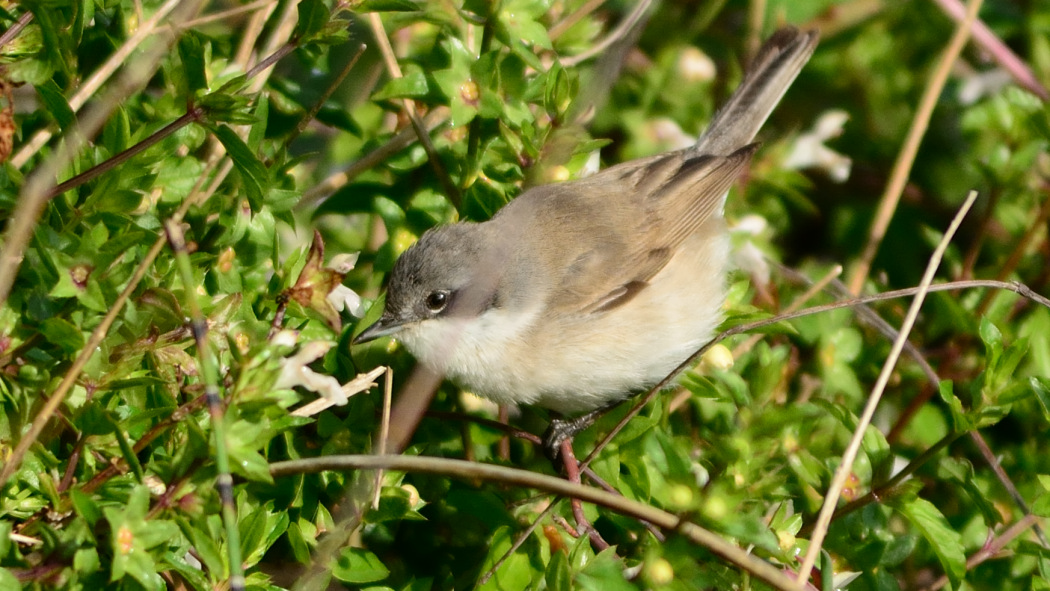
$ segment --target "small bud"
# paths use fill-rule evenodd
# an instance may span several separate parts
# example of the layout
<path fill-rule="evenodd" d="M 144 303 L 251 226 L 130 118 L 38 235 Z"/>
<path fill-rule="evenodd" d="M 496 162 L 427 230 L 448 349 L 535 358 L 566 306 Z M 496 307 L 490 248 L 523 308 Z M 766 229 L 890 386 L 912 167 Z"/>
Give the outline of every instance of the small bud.
<path fill-rule="evenodd" d="M 243 354 L 247 354 L 249 350 L 250 346 L 250 337 L 245 333 L 241 332 L 236 334 L 234 338 L 234 342 L 238 350 Z"/>
<path fill-rule="evenodd" d="M 118 553 L 125 555 L 130 554 L 133 549 L 134 535 L 132 531 L 126 526 L 121 526 L 116 533 L 117 542 L 116 545 Z"/>
<path fill-rule="evenodd" d="M 680 484 L 676 484 L 671 486 L 668 492 L 668 501 L 672 509 L 678 509 L 682 510 L 690 508 L 693 504 L 694 500 L 693 490 L 688 486 Z"/>
<path fill-rule="evenodd" d="M 780 549 L 786 551 L 795 546 L 796 541 L 796 537 L 788 531 L 777 531 L 778 544 Z"/>
<path fill-rule="evenodd" d="M 643 573 L 645 579 L 651 586 L 662 586 L 667 585 L 674 581 L 674 570 L 670 562 L 661 557 L 651 561 L 647 561 Z"/>
<path fill-rule="evenodd" d="M 677 70 L 679 75 L 687 82 L 705 82 L 713 80 L 717 74 L 716 66 L 712 59 L 696 47 L 687 47 L 680 54 L 677 64 Z"/>
<path fill-rule="evenodd" d="M 402 484 L 400 488 L 404 491 L 408 493 L 409 497 L 409 505 L 414 509 L 418 508 L 421 502 L 421 498 L 417 489 L 413 485 L 409 484 Z"/>
<path fill-rule="evenodd" d="M 460 86 L 460 95 L 462 100 L 469 105 L 476 106 L 480 97 L 480 89 L 476 82 L 469 79 Z"/>
<path fill-rule="evenodd" d="M 860 480 L 856 473 L 851 472 L 842 488 L 841 496 L 845 501 L 850 502 L 856 499 L 860 493 Z"/>
<path fill-rule="evenodd" d="M 152 496 L 160 496 L 166 492 L 166 486 L 163 480 L 154 475 L 147 475 L 144 480 L 144 481 Z"/>
<path fill-rule="evenodd" d="M 729 508 L 723 497 L 715 495 L 707 497 L 704 503 L 702 509 L 705 516 L 714 521 L 720 521 L 726 518 L 729 513 Z"/>
<path fill-rule="evenodd" d="M 547 172 L 547 177 L 550 182 L 561 182 L 569 180 L 571 175 L 568 169 L 565 166 L 559 165 L 550 168 Z"/>
<path fill-rule="evenodd" d="M 233 267 L 233 263 L 235 259 L 235 252 L 231 247 L 229 247 L 223 251 L 218 258 L 217 265 L 220 272 L 227 273 L 231 271 Z"/>
<path fill-rule="evenodd" d="M 81 289 L 85 289 L 92 270 L 91 266 L 84 264 L 78 264 L 69 269 L 70 277 L 75 286 Z"/>
<path fill-rule="evenodd" d="M 444 134 L 447 140 L 452 143 L 456 143 L 466 139 L 468 132 L 467 126 L 463 125 L 448 128 Z"/>
<path fill-rule="evenodd" d="M 734 364 L 734 360 L 732 352 L 724 345 L 720 343 L 711 347 L 702 357 L 702 365 L 704 369 L 724 371 L 731 369 Z"/>

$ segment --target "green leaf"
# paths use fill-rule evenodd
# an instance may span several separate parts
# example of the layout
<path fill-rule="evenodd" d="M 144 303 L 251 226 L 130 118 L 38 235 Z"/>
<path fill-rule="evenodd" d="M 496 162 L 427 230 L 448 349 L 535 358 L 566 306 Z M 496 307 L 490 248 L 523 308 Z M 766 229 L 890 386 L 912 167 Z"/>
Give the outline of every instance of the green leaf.
<path fill-rule="evenodd" d="M 286 537 L 292 552 L 292 556 L 298 561 L 302 563 L 309 562 L 311 555 L 311 545 L 316 544 L 316 539 L 312 536 L 309 540 L 303 531 L 303 528 L 297 523 L 291 523 L 286 531 Z"/>
<path fill-rule="evenodd" d="M 543 573 L 536 573 L 533 569 L 529 558 L 523 548 L 510 554 L 494 573 L 487 583 L 478 587 L 479 591 L 522 591 L 532 588 L 534 575 L 542 576 Z M 507 525 L 495 529 L 489 541 L 487 553 L 481 567 L 486 570 L 493 567 L 496 560 L 500 559 L 511 549 L 512 537 L 512 531 Z"/>
<path fill-rule="evenodd" d="M 303 0 L 297 5 L 298 13 L 298 20 L 295 27 L 294 38 L 301 41 L 308 40 L 322 30 L 329 20 L 330 14 L 328 9 L 321 0 Z"/>
<path fill-rule="evenodd" d="M 979 332 L 982 341 L 985 345 L 989 355 L 989 365 L 993 364 L 1002 350 L 1002 335 L 998 328 L 986 317 L 982 317 Z"/>
<path fill-rule="evenodd" d="M 117 154 L 124 151 L 129 146 L 131 137 L 130 120 L 127 110 L 121 105 L 114 111 L 113 115 L 107 123 L 103 130 L 103 144 L 111 154 Z"/>
<path fill-rule="evenodd" d="M 1043 493 L 1032 503 L 1031 508 L 1032 513 L 1038 516 L 1046 518 L 1050 518 L 1050 493 Z"/>
<path fill-rule="evenodd" d="M 231 445 L 230 453 L 231 459 L 231 471 L 251 480 L 258 482 L 272 483 L 273 479 L 270 473 L 269 464 L 263 456 L 257 451 L 247 446 Z"/>
<path fill-rule="evenodd" d="M 924 499 L 918 497 L 902 502 L 898 499 L 891 499 L 890 503 L 916 528 L 933 549 L 953 586 L 957 588 L 966 572 L 966 559 L 960 534 L 954 530 L 936 506 Z"/>
<path fill-rule="evenodd" d="M 85 341 L 83 335 L 78 328 L 67 320 L 60 318 L 49 318 L 42 323 L 40 331 L 48 341 L 58 346 L 68 353 L 74 353 L 80 350 L 83 346 Z"/>
<path fill-rule="evenodd" d="M 410 498 L 410 493 L 401 487 L 392 487 L 388 486 L 383 488 L 378 508 L 367 513 L 365 518 L 367 523 L 380 523 L 385 521 L 420 520 L 425 519 L 413 508 Z"/>
<path fill-rule="evenodd" d="M 425 74 L 420 70 L 414 68 L 406 70 L 401 78 L 394 78 L 389 81 L 372 96 L 373 100 L 388 100 L 396 98 L 420 98 L 426 96 L 429 92 L 429 85 Z"/>
<path fill-rule="evenodd" d="M 335 564 L 331 566 L 332 575 L 343 582 L 357 585 L 379 581 L 384 579 L 391 573 L 375 554 L 360 548 L 343 548 Z"/>
<path fill-rule="evenodd" d="M 553 48 L 546 28 L 525 11 L 516 9 L 523 3 L 520 2 L 508 2 L 499 13 L 499 22 L 506 31 L 508 44 L 521 44 L 532 45 L 549 50 Z"/>
<path fill-rule="evenodd" d="M 1042 412 L 1045 421 L 1050 422 L 1050 379 L 1038 376 L 1034 376 L 1029 379 L 1029 384 L 1033 391 L 1039 407 Z"/>
<path fill-rule="evenodd" d="M 46 110 L 56 121 L 60 129 L 64 130 L 68 129 L 75 124 L 76 117 L 72 109 L 66 100 L 61 90 L 53 80 L 49 80 L 35 87 Z"/>
<path fill-rule="evenodd" d="M 247 146 L 233 130 L 225 125 L 219 125 L 213 131 L 229 154 L 241 176 L 246 191 L 250 200 L 257 204 L 262 201 L 262 188 L 268 184 L 268 173 L 261 161 L 251 152 Z"/>
<path fill-rule="evenodd" d="M 68 46 L 69 35 L 65 34 L 60 25 L 54 21 L 56 17 L 61 18 L 62 13 L 43 3 L 29 3 L 29 8 L 33 13 L 35 24 L 39 25 L 39 30 L 43 38 L 42 51 L 50 67 L 54 68 L 68 78 L 71 77 L 70 66 L 74 60 L 67 59 L 63 52 Z"/>
<path fill-rule="evenodd" d="M 966 460 L 948 457 L 941 460 L 937 465 L 938 475 L 947 482 L 953 482 L 967 492 L 971 500 L 980 511 L 987 525 L 993 526 L 1003 522 L 1002 515 L 992 502 L 990 494 L 980 488 L 980 481 L 976 476 L 973 466 Z"/>
<path fill-rule="evenodd" d="M 15 575 L 8 569 L 0 569 L 0 589 L 7 591 L 19 591 L 24 588 L 21 583 Z"/>
<path fill-rule="evenodd" d="M 546 569 L 545 580 L 548 589 L 552 591 L 568 591 L 572 589 L 572 579 L 567 558 L 565 553 L 560 551 L 551 552 L 551 557 Z"/>
<path fill-rule="evenodd" d="M 623 571 L 623 566 L 615 553 L 616 548 L 610 548 L 596 555 L 576 576 L 577 589 L 588 591 L 635 591 L 636 587 L 626 580 Z"/>
<path fill-rule="evenodd" d="M 253 153 L 258 153 L 262 148 L 263 141 L 266 137 L 267 125 L 269 119 L 270 105 L 269 99 L 266 95 L 262 95 L 258 100 L 254 112 L 254 122 L 248 132 L 247 144 Z"/>
<path fill-rule="evenodd" d="M 942 380 L 939 385 L 939 393 L 941 398 L 947 405 L 951 413 L 953 431 L 957 433 L 965 433 L 973 430 L 975 426 L 963 407 L 961 401 L 954 393 L 952 380 Z"/>
<path fill-rule="evenodd" d="M 93 548 L 82 548 L 77 550 L 74 555 L 73 562 L 73 569 L 80 574 L 90 574 L 101 570 L 101 561 L 97 549 Z"/>
<path fill-rule="evenodd" d="M 178 43 L 178 52 L 183 65 L 183 72 L 187 85 L 188 92 L 191 96 L 199 90 L 208 89 L 205 59 L 205 52 L 200 37 L 191 31 L 181 37 Z"/>
<path fill-rule="evenodd" d="M 94 526 L 102 517 L 102 513 L 99 507 L 92 498 L 78 489 L 72 489 L 70 492 L 70 498 L 77 513 L 84 518 L 89 525 Z"/>
<path fill-rule="evenodd" d="M 578 80 L 575 76 L 555 62 L 548 72 L 545 80 L 544 99 L 544 108 L 553 119 L 560 119 L 567 111 L 571 105 L 572 100 L 576 95 L 578 87 Z"/>
<path fill-rule="evenodd" d="M 160 519 L 145 520 L 149 502 L 149 491 L 143 484 L 135 487 L 124 507 L 107 507 L 104 511 L 111 528 L 112 574 L 112 581 L 116 581 L 130 575 L 145 587 L 155 589 L 164 588 L 163 579 L 160 577 L 154 555 L 150 550 L 163 543 L 171 541 L 179 533 L 177 527 L 171 523 Z"/>

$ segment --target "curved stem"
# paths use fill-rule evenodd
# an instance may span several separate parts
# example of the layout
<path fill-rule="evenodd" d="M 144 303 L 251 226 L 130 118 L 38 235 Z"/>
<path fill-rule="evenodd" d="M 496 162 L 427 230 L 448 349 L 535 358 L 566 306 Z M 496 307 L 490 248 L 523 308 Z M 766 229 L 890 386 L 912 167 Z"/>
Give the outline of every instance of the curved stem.
<path fill-rule="evenodd" d="M 325 471 L 366 470 L 382 469 L 449 476 L 469 480 L 481 480 L 523 486 L 578 499 L 603 506 L 627 515 L 650 522 L 666 530 L 677 532 L 778 590 L 797 590 L 803 588 L 775 566 L 757 558 L 710 531 L 663 510 L 594 488 L 571 483 L 561 478 L 503 466 L 476 463 L 453 459 L 417 456 L 385 455 L 343 455 L 284 461 L 271 465 L 271 474 L 276 478 L 284 476 Z"/>

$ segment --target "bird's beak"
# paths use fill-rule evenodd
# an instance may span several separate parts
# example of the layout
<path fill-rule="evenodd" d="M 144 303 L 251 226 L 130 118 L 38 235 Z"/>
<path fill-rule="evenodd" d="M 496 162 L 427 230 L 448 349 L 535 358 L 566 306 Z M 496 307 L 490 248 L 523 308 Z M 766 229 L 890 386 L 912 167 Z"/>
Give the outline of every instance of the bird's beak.
<path fill-rule="evenodd" d="M 400 331 L 404 326 L 404 322 L 399 320 L 388 312 L 384 312 L 378 321 L 366 329 L 353 340 L 353 344 L 359 344 L 368 342 L 383 337 L 392 335 Z"/>

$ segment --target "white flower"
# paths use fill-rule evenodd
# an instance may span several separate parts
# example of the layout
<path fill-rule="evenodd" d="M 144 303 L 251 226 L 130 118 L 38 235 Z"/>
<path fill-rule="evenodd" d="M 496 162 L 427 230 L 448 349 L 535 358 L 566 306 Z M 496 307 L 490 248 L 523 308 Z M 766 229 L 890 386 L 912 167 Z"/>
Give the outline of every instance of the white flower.
<path fill-rule="evenodd" d="M 335 286 L 326 297 L 327 301 L 338 311 L 346 310 L 355 317 L 362 317 L 364 312 L 361 297 L 348 287 L 340 284 Z"/>
<path fill-rule="evenodd" d="M 342 274 L 346 274 L 355 267 L 357 261 L 360 253 L 343 253 L 334 255 L 326 267 Z"/>
<path fill-rule="evenodd" d="M 276 389 L 287 389 L 299 386 L 318 394 L 336 405 L 346 404 L 347 397 L 340 383 L 333 377 L 319 374 L 306 366 L 322 356 L 335 344 L 329 341 L 314 341 L 303 345 L 297 353 L 285 359 L 281 369 L 281 373 L 275 385 Z"/>
<path fill-rule="evenodd" d="M 1003 68 L 996 68 L 988 71 L 974 73 L 965 77 L 957 92 L 957 96 L 960 103 L 965 106 L 972 105 L 982 98 L 994 94 L 1012 82 L 1012 75 Z"/>
<path fill-rule="evenodd" d="M 692 146 L 696 143 L 697 138 L 684 132 L 676 122 L 668 118 L 657 118 L 648 125 L 647 133 L 660 145 L 669 150 L 677 150 L 686 148 Z"/>
<path fill-rule="evenodd" d="M 578 176 L 582 178 L 590 176 L 598 172 L 600 168 L 600 150 L 593 150 L 588 156 L 587 160 L 581 169 Z"/>
<path fill-rule="evenodd" d="M 281 348 L 290 348 L 295 346 L 298 341 L 298 331 L 286 329 L 280 331 L 271 339 L 271 343 L 274 347 Z"/>
<path fill-rule="evenodd" d="M 739 245 L 732 250 L 731 256 L 734 266 L 746 272 L 757 285 L 764 286 L 770 282 L 771 271 L 764 253 L 753 241 L 753 237 L 760 235 L 768 229 L 769 223 L 764 217 L 754 214 L 749 214 L 740 219 L 730 230 L 734 234 L 738 235 L 742 234 L 746 237 Z"/>
<path fill-rule="evenodd" d="M 732 231 L 744 233 L 750 236 L 756 236 L 764 232 L 768 227 L 768 221 L 763 217 L 756 214 L 748 214 L 743 217 L 733 226 Z"/>
<path fill-rule="evenodd" d="M 801 134 L 795 141 L 789 154 L 783 163 L 786 168 L 793 169 L 817 168 L 825 171 L 832 180 L 841 183 L 848 179 L 852 163 L 851 159 L 827 147 L 824 142 L 841 134 L 844 125 L 848 118 L 848 114 L 841 110 L 830 110 L 821 115 L 811 131 Z"/>
<path fill-rule="evenodd" d="M 749 239 L 732 251 L 731 257 L 734 265 L 748 274 L 756 285 L 765 286 L 769 284 L 771 276 L 771 270 L 764 254 L 754 242 Z"/>

